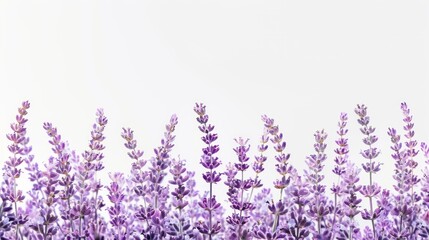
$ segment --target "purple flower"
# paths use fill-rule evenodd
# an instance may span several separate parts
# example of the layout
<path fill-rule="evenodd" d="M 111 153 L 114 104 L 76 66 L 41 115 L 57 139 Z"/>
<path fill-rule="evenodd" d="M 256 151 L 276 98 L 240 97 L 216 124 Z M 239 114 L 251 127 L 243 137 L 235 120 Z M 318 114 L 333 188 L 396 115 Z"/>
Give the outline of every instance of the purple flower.
<path fill-rule="evenodd" d="M 264 225 L 260 225 L 256 224 L 253 227 L 252 232 L 253 230 L 253 236 L 257 239 L 264 239 L 269 240 L 280 239 L 284 239 L 285 237 L 285 233 L 283 233 L 283 231 L 279 229 L 275 230 L 274 232 L 272 231 Z"/>
<path fill-rule="evenodd" d="M 178 213 L 175 213 L 170 221 L 170 224 L 167 230 L 167 234 L 171 235 L 173 239 L 182 239 L 186 237 L 194 237 L 193 233 L 189 219 L 186 219 L 184 213 L 184 208 L 188 205 L 188 201 L 184 199 L 190 194 L 190 190 L 186 188 L 186 184 L 190 177 L 190 174 L 186 172 L 185 161 L 181 160 L 172 160 L 172 167 L 170 168 L 170 172 L 173 176 L 173 180 L 169 181 L 170 184 L 177 186 L 172 193 L 173 199 L 171 205 L 176 209 L 178 209 Z"/>
<path fill-rule="evenodd" d="M 126 233 L 126 216 L 124 211 L 123 202 L 125 197 L 124 192 L 124 187 L 125 181 L 122 173 L 114 173 L 109 175 L 111 181 L 110 186 L 105 187 L 109 190 L 108 198 L 113 205 L 107 208 L 107 210 L 110 216 L 110 223 L 113 228 L 110 234 L 116 239 L 125 239 Z"/>
<path fill-rule="evenodd" d="M 321 184 L 324 177 L 321 173 L 324 167 L 323 163 L 327 157 L 324 152 L 327 146 L 325 142 L 327 135 L 325 131 L 321 130 L 322 131 L 317 131 L 314 135 L 316 143 L 315 142 L 314 147 L 316 154 L 309 155 L 306 162 L 309 169 L 304 171 L 305 173 L 306 179 L 309 183 L 311 185 L 310 190 L 312 197 L 311 197 L 309 213 L 308 215 L 316 221 L 317 229 L 312 233 L 315 237 L 319 238 L 325 235 L 330 239 L 330 234 L 326 226 L 321 226 L 327 216 L 332 210 L 330 205 L 325 194 L 325 190 L 326 186 Z"/>
<path fill-rule="evenodd" d="M 97 238 L 102 235 L 105 223 L 102 218 L 99 217 L 99 213 L 105 205 L 102 197 L 99 193 L 103 186 L 97 178 L 97 172 L 102 170 L 104 167 L 101 161 L 104 157 L 102 151 L 106 147 L 102 144 L 105 138 L 103 132 L 108 121 L 102 109 L 98 109 L 96 113 L 96 123 L 92 125 L 91 138 L 89 142 L 89 150 L 85 150 L 82 155 L 83 161 L 81 161 L 77 167 L 77 172 L 75 176 L 76 182 L 77 200 L 72 210 L 72 218 L 78 218 L 78 225 L 77 229 L 74 233 L 74 236 L 85 237 L 91 236 Z M 95 207 L 91 209 L 87 209 L 88 204 Z"/>
<path fill-rule="evenodd" d="M 362 200 L 357 197 L 356 193 L 361 190 L 361 186 L 357 184 L 359 180 L 359 176 L 360 170 L 352 163 L 348 162 L 346 166 L 345 171 L 342 175 L 342 183 L 343 187 L 342 192 L 346 196 L 343 200 L 343 208 L 342 210 L 345 216 L 349 217 L 348 221 L 343 221 L 341 228 L 340 226 L 339 236 L 341 240 L 341 236 L 345 237 L 345 236 L 349 239 L 354 239 L 356 233 L 358 229 L 357 229 L 355 221 L 355 216 L 360 213 L 359 206 Z"/>
<path fill-rule="evenodd" d="M 33 147 L 29 146 L 28 147 L 29 139 L 26 135 L 27 131 L 25 125 L 28 120 L 24 117 L 27 115 L 27 111 L 30 107 L 30 103 L 28 101 L 24 101 L 18 109 L 18 113 L 16 116 L 16 122 L 10 124 L 11 131 L 13 132 L 6 135 L 7 139 L 12 143 L 8 147 L 9 152 L 12 154 L 6 162 L 3 168 L 4 186 L 1 190 L 0 196 L 2 199 L 2 203 L 0 207 L 0 220 L 4 219 L 3 230 L 6 231 L 12 230 L 12 233 L 16 239 L 22 239 L 22 234 L 20 226 L 28 221 L 27 215 L 18 209 L 18 203 L 23 201 L 25 197 L 22 192 L 17 186 L 17 181 L 20 177 L 22 172 L 20 165 L 24 162 L 32 162 L 33 156 L 29 155 Z M 13 205 L 13 216 L 11 210 L 7 206 L 7 200 Z M 11 225 L 14 225 L 13 229 Z"/>
<path fill-rule="evenodd" d="M 334 183 L 331 189 L 332 193 L 334 193 L 334 211 L 333 209 L 334 215 L 332 221 L 333 239 L 336 233 L 335 229 L 337 226 L 337 215 L 340 219 L 343 214 L 341 207 L 338 203 L 338 199 L 341 195 L 342 191 L 342 186 L 340 185 L 340 181 L 342 176 L 346 171 L 345 165 L 347 164 L 349 155 L 347 154 L 349 153 L 348 138 L 344 137 L 348 134 L 348 129 L 346 128 L 348 119 L 348 115 L 345 113 L 340 113 L 340 120 L 338 123 L 338 128 L 337 133 L 339 137 L 335 142 L 338 147 L 333 151 L 337 154 L 334 159 L 335 165 L 334 169 L 331 171 L 336 175 L 338 175 L 338 179 L 337 183 Z"/>
<path fill-rule="evenodd" d="M 43 127 L 47 133 L 50 138 L 49 142 L 52 146 L 52 151 L 57 155 L 52 157 L 55 163 L 56 167 L 56 171 L 60 176 L 58 183 L 61 187 L 59 200 L 60 200 L 62 206 L 61 211 L 61 219 L 67 220 L 62 227 L 62 232 L 66 231 L 69 232 L 73 231 L 74 226 L 73 219 L 70 213 L 71 207 L 71 200 L 75 193 L 74 184 L 75 175 L 71 173 L 72 169 L 71 162 L 69 161 L 70 155 L 66 147 L 66 143 L 62 141 L 61 136 L 57 131 L 56 127 L 53 127 L 51 123 L 44 123 Z"/>
<path fill-rule="evenodd" d="M 371 221 L 373 233 L 373 237 L 377 238 L 375 226 L 375 221 L 378 216 L 379 215 L 375 213 L 382 211 L 378 208 L 374 209 L 373 202 L 373 198 L 378 196 L 376 195 L 381 191 L 377 184 L 373 182 L 373 173 L 376 173 L 380 171 L 380 163 L 374 162 L 375 158 L 379 155 L 380 151 L 372 145 L 377 142 L 378 138 L 372 134 L 375 132 L 375 128 L 369 125 L 370 118 L 367 114 L 367 107 L 364 105 L 357 105 L 357 108 L 355 108 L 355 112 L 358 116 L 358 123 L 362 126 L 360 129 L 364 136 L 363 140 L 364 144 L 368 146 L 368 149 L 361 151 L 361 155 L 370 161 L 362 164 L 363 169 L 369 174 L 369 186 L 366 186 L 361 189 L 361 194 L 369 198 L 370 207 L 370 211 L 364 211 L 362 216 L 366 219 Z"/>
<path fill-rule="evenodd" d="M 203 153 L 200 162 L 205 168 L 210 170 L 203 174 L 203 178 L 206 182 L 210 184 L 209 198 L 203 198 L 202 202 L 199 202 L 199 205 L 209 213 L 208 224 L 202 222 L 197 225 L 197 229 L 203 234 L 207 234 L 210 240 L 212 239 L 212 236 L 220 232 L 220 224 L 212 224 L 212 212 L 221 206 L 217 204 L 212 192 L 212 184 L 217 183 L 221 181 L 221 174 L 216 172 L 214 169 L 218 167 L 221 163 L 217 157 L 213 155 L 219 151 L 218 145 L 213 145 L 213 143 L 217 138 L 217 134 L 211 132 L 214 130 L 214 126 L 208 124 L 209 117 L 206 113 L 206 107 L 203 103 L 198 104 L 198 102 L 194 108 L 194 110 L 198 116 L 196 119 L 201 124 L 199 127 L 200 131 L 205 134 L 202 138 L 203 142 L 208 146 L 202 149 Z"/>
<path fill-rule="evenodd" d="M 312 224 L 306 215 L 306 206 L 308 206 L 310 202 L 310 197 L 309 185 L 306 181 L 302 181 L 301 176 L 295 175 L 293 179 L 294 184 L 292 185 L 290 191 L 290 195 L 292 199 L 292 205 L 289 209 L 290 213 L 288 217 L 289 219 L 287 225 L 283 227 L 287 236 L 291 237 L 294 239 L 302 239 L 308 237 L 310 234 L 310 227 Z"/>
<path fill-rule="evenodd" d="M 274 145 L 274 149 L 278 154 L 274 157 L 278 163 L 274 166 L 276 167 L 276 171 L 280 174 L 280 178 L 275 180 L 273 183 L 275 188 L 280 189 L 280 196 L 279 200 L 277 204 L 281 203 L 282 201 L 283 190 L 289 185 L 290 181 L 290 175 L 295 173 L 296 171 L 289 163 L 290 154 L 288 152 L 287 154 L 283 152 L 286 147 L 286 143 L 283 139 L 283 134 L 279 132 L 279 127 L 276 125 L 274 125 L 274 119 L 270 118 L 263 114 L 262 120 L 267 131 L 271 136 L 270 140 Z M 281 221 L 280 217 L 286 213 L 282 211 L 280 212 L 273 213 L 274 217 L 273 225 L 272 226 L 273 232 L 277 230 L 279 222 Z"/>
<path fill-rule="evenodd" d="M 249 161 L 249 157 L 247 157 L 247 153 L 250 149 L 250 145 L 248 145 L 248 139 L 239 138 L 235 140 L 238 145 L 234 150 L 237 155 L 238 159 L 238 163 L 235 163 L 234 166 L 236 170 L 227 168 L 228 170 L 225 174 L 229 178 L 225 185 L 229 186 L 228 196 L 231 203 L 231 208 L 238 211 L 238 213 L 234 213 L 227 217 L 227 221 L 230 225 L 229 232 L 229 239 L 245 239 L 249 236 L 250 232 L 248 229 L 244 228 L 244 226 L 248 221 L 249 216 L 245 216 L 249 210 L 253 210 L 254 206 L 245 195 L 244 193 L 254 186 L 252 179 L 244 179 L 244 173 L 250 166 L 246 163 Z M 234 178 L 236 175 L 239 171 L 239 178 Z"/>

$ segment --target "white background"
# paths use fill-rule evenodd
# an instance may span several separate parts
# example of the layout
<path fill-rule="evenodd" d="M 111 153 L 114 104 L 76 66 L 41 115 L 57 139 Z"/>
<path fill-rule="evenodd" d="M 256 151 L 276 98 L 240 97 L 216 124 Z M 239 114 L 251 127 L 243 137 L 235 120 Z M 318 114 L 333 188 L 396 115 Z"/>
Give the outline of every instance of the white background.
<path fill-rule="evenodd" d="M 375 145 L 383 149 L 379 159 L 384 163 L 383 172 L 374 179 L 387 188 L 392 185 L 393 163 L 390 157 L 389 139 L 386 133 L 388 127 L 402 128 L 400 103 L 406 101 L 413 111 L 417 140 L 429 141 L 428 77 L 429 51 L 429 7 L 427 1 L 155 1 L 0 1 L 0 135 L 5 136 L 22 100 L 30 100 L 28 131 L 37 161 L 46 161 L 51 153 L 48 138 L 42 127 L 43 122 L 51 121 L 73 148 L 80 152 L 87 148 L 96 109 L 102 107 L 110 121 L 106 129 L 105 171 L 129 171 L 131 162 L 128 158 L 120 135 L 122 127 L 133 127 L 140 146 L 148 159 L 163 136 L 164 126 L 173 112 L 179 116 L 176 143 L 172 155 L 187 159 L 189 169 L 202 172 L 199 159 L 203 145 L 193 109 L 195 102 L 204 102 L 212 124 L 216 126 L 221 150 L 219 156 L 223 163 L 237 160 L 232 149 L 235 145 L 233 139 L 240 136 L 251 139 L 251 156 L 256 154 L 256 146 L 263 127 L 259 117 L 264 113 L 276 119 L 288 143 L 287 151 L 292 153 L 290 163 L 301 170 L 305 165 L 305 156 L 313 152 L 313 132 L 323 128 L 328 132 L 327 186 L 333 181 L 331 173 L 336 125 L 340 112 L 348 112 L 350 117 L 351 160 L 360 165 L 364 159 L 357 154 L 364 147 L 353 110 L 357 103 L 366 104 L 380 141 Z M 276 174 L 273 167 L 274 159 L 270 158 L 263 176 L 265 185 L 271 187 Z M 0 139 L 0 163 L 8 157 L 6 137 Z M 225 187 L 219 186 L 215 194 L 224 199 Z M 200 189 L 208 188 L 198 175 Z M 368 178 L 362 173 L 363 184 Z M 419 156 L 421 167 L 424 159 Z"/>

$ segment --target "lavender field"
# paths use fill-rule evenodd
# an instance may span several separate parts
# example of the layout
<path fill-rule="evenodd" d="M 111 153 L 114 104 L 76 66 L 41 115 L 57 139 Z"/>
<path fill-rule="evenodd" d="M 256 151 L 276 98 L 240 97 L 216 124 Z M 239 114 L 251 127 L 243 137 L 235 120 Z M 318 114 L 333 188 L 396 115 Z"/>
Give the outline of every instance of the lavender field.
<path fill-rule="evenodd" d="M 179 117 L 173 114 L 165 126 L 164 136 L 152 153 L 145 153 L 140 149 L 132 129 L 123 127 L 121 135 L 123 142 L 122 150 L 128 154 L 131 172 L 109 172 L 109 181 L 102 181 L 99 176 L 104 168 L 104 130 L 108 125 L 108 119 L 101 108 L 97 110 L 87 150 L 79 153 L 71 149 L 56 127 L 50 121 L 42 124 L 48 140 L 43 144 L 50 145 L 52 153 L 48 160 L 33 160 L 31 136 L 27 135 L 26 123 L 31 120 L 30 102 L 26 101 L 18 108 L 18 113 L 7 134 L 9 159 L 2 160 L 2 181 L 0 195 L 0 239 L 359 239 L 428 239 L 429 232 L 429 146 L 415 138 L 413 115 L 407 103 L 401 103 L 398 109 L 403 115 L 403 126 L 397 129 L 389 128 L 387 132 L 376 131 L 376 126 L 372 126 L 366 105 L 357 105 L 352 114 L 340 113 L 336 132 L 331 133 L 321 130 L 314 133 L 314 151 L 307 154 L 305 171 L 298 171 L 290 162 L 286 137 L 275 120 L 265 115 L 261 116 L 259 145 L 253 147 L 259 153 L 251 157 L 248 140 L 238 136 L 230 149 L 221 149 L 216 140 L 223 130 L 216 128 L 205 105 L 197 102 L 193 110 L 201 138 L 199 167 L 206 171 L 201 175 L 197 175 L 188 167 L 189 163 L 172 154 L 175 143 L 175 129 L 179 122 Z M 360 159 L 349 159 L 349 148 L 348 125 L 349 121 L 357 121 L 361 135 L 363 149 L 360 153 Z M 390 161 L 394 162 L 394 173 L 383 173 L 383 164 L 379 160 L 378 135 L 386 134 L 390 140 Z M 236 153 L 236 161 L 226 162 L 218 158 L 218 152 L 232 150 Z M 265 171 L 269 171 L 277 176 L 275 181 L 265 185 L 259 175 Z M 328 133 L 337 145 L 328 159 L 326 150 Z M 375 176 L 392 179 L 393 186 L 385 186 L 374 180 Z M 27 192 L 18 182 L 25 177 L 25 183 L 31 183 L 31 190 Z M 214 191 L 213 186 L 225 184 L 227 191 Z M 326 185 L 326 178 L 336 178 L 334 185 Z M 268 162 L 275 162 L 275 169 L 265 169 Z M 216 197 L 227 196 L 228 202 L 219 202 Z M 334 162 L 332 170 L 325 167 L 328 161 Z"/>

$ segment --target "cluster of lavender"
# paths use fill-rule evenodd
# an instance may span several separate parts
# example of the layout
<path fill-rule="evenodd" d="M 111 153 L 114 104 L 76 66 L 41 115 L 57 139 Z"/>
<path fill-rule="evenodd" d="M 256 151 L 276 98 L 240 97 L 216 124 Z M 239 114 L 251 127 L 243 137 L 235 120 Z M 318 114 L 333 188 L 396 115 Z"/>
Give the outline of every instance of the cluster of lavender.
<path fill-rule="evenodd" d="M 222 164 L 217 155 L 220 149 L 216 142 L 218 138 L 211 123 L 204 104 L 198 104 L 194 107 L 199 130 L 204 134 L 201 138 L 203 143 L 200 163 L 205 170 L 201 177 L 205 182 L 207 191 L 197 192 L 195 172 L 187 170 L 186 161 L 172 155 L 175 138 L 174 132 L 179 120 L 175 114 L 171 116 L 159 146 L 155 148 L 151 157 L 144 157 L 144 152 L 138 149 L 133 130 L 125 127 L 121 134 L 130 161 L 131 169 L 129 173 L 109 173 L 110 182 L 103 185 L 98 174 L 103 170 L 104 130 L 108 122 L 102 109 L 97 110 L 88 149 L 79 154 L 72 150 L 54 125 L 48 122 L 43 124 L 53 154 L 45 161 L 35 161 L 26 128 L 27 115 L 30 104 L 26 101 L 19 107 L 15 122 L 10 125 L 11 131 L 8 135 L 10 157 L 2 162 L 2 178 L 0 182 L 0 239 L 113 239 L 117 240 L 134 239 L 170 239 L 175 240 L 198 239 L 226 239 L 233 240 L 256 239 L 366 239 L 429 239 L 429 144 L 415 140 L 413 117 L 406 103 L 400 105 L 403 116 L 403 132 L 390 127 L 385 135 L 391 139 L 391 160 L 394 164 L 393 186 L 381 186 L 379 173 L 383 164 L 377 160 L 380 151 L 376 146 L 378 139 L 365 105 L 358 105 L 354 111 L 362 134 L 363 149 L 358 159 L 351 159 L 349 154 L 348 127 L 349 116 L 345 113 L 340 113 L 333 160 L 334 169 L 326 169 L 328 136 L 325 130 L 315 131 L 314 153 L 307 156 L 305 163 L 307 167 L 302 173 L 293 167 L 291 155 L 286 152 L 285 136 L 272 118 L 262 115 L 263 130 L 255 157 L 251 161 L 249 140 L 239 137 L 235 140 L 237 144 L 231 151 L 236 154 L 237 160 L 230 162 L 222 170 Z M 277 179 L 270 185 L 264 186 L 260 174 L 265 170 L 264 164 L 271 160 L 266 152 L 273 149 Z M 215 199 L 221 193 L 215 192 L 213 186 L 222 182 L 227 186 L 227 202 L 222 203 Z M 328 189 L 325 177 L 331 171 L 335 177 L 333 186 Z M 23 185 L 30 182 L 32 188 L 25 194 Z M 271 195 L 273 189 L 279 193 L 278 198 Z M 423 175 L 419 176 L 418 166 L 422 166 Z M 419 162 L 419 153 L 425 159 Z M 363 184 L 363 178 L 369 180 Z"/>

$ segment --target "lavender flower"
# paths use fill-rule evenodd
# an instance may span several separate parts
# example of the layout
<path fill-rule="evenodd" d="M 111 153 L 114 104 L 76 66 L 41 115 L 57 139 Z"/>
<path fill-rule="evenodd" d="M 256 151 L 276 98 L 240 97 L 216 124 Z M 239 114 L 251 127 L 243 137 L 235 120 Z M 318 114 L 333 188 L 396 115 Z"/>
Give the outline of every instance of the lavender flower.
<path fill-rule="evenodd" d="M 108 197 L 113 206 L 108 207 L 107 210 L 111 218 L 110 222 L 114 229 L 111 233 L 114 239 L 121 240 L 125 240 L 127 234 L 125 225 L 126 221 L 126 216 L 124 212 L 124 208 L 122 203 L 125 197 L 123 185 L 126 184 L 122 173 L 114 173 L 108 175 L 112 181 L 107 188 L 109 192 Z"/>
<path fill-rule="evenodd" d="M 418 151 L 415 148 L 418 144 L 416 140 L 414 140 L 414 135 L 415 133 L 413 129 L 414 125 L 412 121 L 413 116 L 411 115 L 410 114 L 410 110 L 405 102 L 401 103 L 401 110 L 403 111 L 404 119 L 403 119 L 405 126 L 404 124 L 403 128 L 406 132 L 404 136 L 408 140 L 404 142 L 407 148 L 406 152 L 408 157 L 407 160 L 407 164 L 409 167 L 411 171 L 410 181 L 411 189 L 411 195 L 412 201 L 414 204 L 415 199 L 414 198 L 414 187 L 419 181 L 416 175 L 414 175 L 414 170 L 418 165 L 418 163 L 413 159 L 418 155 Z"/>
<path fill-rule="evenodd" d="M 348 221 L 343 221 L 343 227 L 339 233 L 340 239 L 354 239 L 357 237 L 354 235 L 358 234 L 359 230 L 356 225 L 355 216 L 360 213 L 359 206 L 362 200 L 357 197 L 356 193 L 361 190 L 361 186 L 357 184 L 359 180 L 359 176 L 360 170 L 352 163 L 348 162 L 346 166 L 345 171 L 342 175 L 342 184 L 344 187 L 341 192 L 347 195 L 344 199 L 343 206 L 344 215 L 348 217 Z"/>
<path fill-rule="evenodd" d="M 43 178 L 41 181 L 44 196 L 43 203 L 40 207 L 41 207 L 40 215 L 41 221 L 37 222 L 39 223 L 31 224 L 29 227 L 35 231 L 37 238 L 50 239 L 57 233 L 58 227 L 53 224 L 57 222 L 58 218 L 55 212 L 55 208 L 58 201 L 58 196 L 60 191 L 56 189 L 58 182 L 59 174 L 55 170 L 56 166 L 54 162 L 54 158 L 50 157 L 48 162 L 45 166 L 46 170 L 42 172 Z"/>
<path fill-rule="evenodd" d="M 69 159 L 70 155 L 66 149 L 66 143 L 61 140 L 61 135 L 58 134 L 57 129 L 53 127 L 51 123 L 44 123 L 44 128 L 48 135 L 52 139 L 48 142 L 52 145 L 52 151 L 57 155 L 53 159 L 55 163 L 56 167 L 56 172 L 62 176 L 57 183 L 63 188 L 60 192 L 60 197 L 59 199 L 62 205 L 61 214 L 61 218 L 67 221 L 62 228 L 62 232 L 68 234 L 74 231 L 74 226 L 73 222 L 76 218 L 70 215 L 71 207 L 71 199 L 75 193 L 74 184 L 74 174 L 71 173 L 72 168 Z"/>
<path fill-rule="evenodd" d="M 161 184 L 167 174 L 165 171 L 171 163 L 170 155 L 169 154 L 175 144 L 173 144 L 175 137 L 173 133 L 178 122 L 176 115 L 172 115 L 169 122 L 166 126 L 166 131 L 164 134 L 164 139 L 161 140 L 161 146 L 154 149 L 155 156 L 150 159 L 151 166 L 145 174 L 142 171 L 145 161 L 139 159 L 143 153 L 135 151 L 136 142 L 132 141 L 132 132 L 124 130 L 123 137 L 127 140 L 126 147 L 133 150 L 129 154 L 131 158 L 136 159 L 137 162 L 133 164 L 134 173 L 138 173 L 136 177 L 135 175 L 134 182 L 139 183 L 135 191 L 142 196 L 147 195 L 145 202 L 145 206 L 139 209 L 135 216 L 139 220 L 146 221 L 147 227 L 141 230 L 141 232 L 145 238 L 162 238 L 166 237 L 166 215 L 169 210 L 166 205 L 169 189 Z M 147 186 L 142 185 L 147 183 Z M 148 204 L 146 207 L 146 201 Z"/>
<path fill-rule="evenodd" d="M 255 156 L 255 160 L 252 166 L 252 170 L 253 169 L 255 173 L 255 177 L 253 183 L 253 184 L 250 195 L 249 194 L 249 199 L 251 199 L 254 189 L 259 188 L 263 186 L 260 179 L 259 180 L 258 176 L 264 169 L 263 165 L 267 158 L 264 154 L 264 152 L 268 149 L 268 145 L 267 144 L 269 140 L 269 130 L 265 125 L 264 128 L 263 134 L 260 139 L 260 145 L 258 145 L 258 148 L 259 156 Z"/>
<path fill-rule="evenodd" d="M 293 179 L 294 184 L 291 188 L 291 193 L 292 201 L 294 205 L 290 207 L 289 222 L 284 228 L 287 235 L 293 239 L 304 239 L 310 235 L 309 229 L 312 224 L 310 220 L 306 216 L 306 207 L 310 202 L 310 196 L 309 185 L 306 181 L 302 181 L 301 176 L 296 175 Z"/>
<path fill-rule="evenodd" d="M 371 221 L 373 233 L 373 237 L 377 238 L 375 227 L 375 221 L 379 216 L 382 209 L 380 208 L 374 208 L 373 203 L 373 199 L 379 194 L 381 190 L 379 186 L 375 183 L 373 183 L 373 174 L 374 174 L 380 171 L 380 163 L 374 162 L 375 158 L 379 155 L 380 151 L 372 145 L 377 142 L 378 138 L 376 135 L 373 135 L 375 128 L 369 125 L 370 118 L 367 114 L 367 107 L 364 105 L 357 105 L 357 108 L 355 108 L 355 113 L 359 116 L 358 123 L 362 126 L 360 130 L 365 136 L 363 139 L 364 144 L 368 146 L 368 149 L 361 151 L 361 154 L 364 158 L 369 160 L 369 162 L 362 164 L 363 169 L 369 174 L 369 185 L 362 187 L 360 191 L 363 196 L 368 197 L 370 205 L 370 210 L 365 209 L 362 213 L 363 219 Z"/>
<path fill-rule="evenodd" d="M 151 165 L 150 171 L 148 174 L 148 179 L 152 184 L 150 190 L 154 195 L 152 199 L 154 200 L 152 204 L 155 209 L 162 208 L 165 203 L 166 195 L 162 192 L 166 191 L 164 187 L 160 185 L 166 175 L 165 171 L 170 163 L 170 158 L 169 153 L 172 149 L 174 145 L 173 144 L 175 137 L 173 133 L 178 122 L 176 115 L 172 115 L 169 124 L 166 125 L 166 132 L 164 133 L 165 139 L 161 139 L 161 144 L 158 148 L 154 149 L 155 157 L 151 159 Z"/>
<path fill-rule="evenodd" d="M 197 224 L 198 230 L 202 233 L 208 235 L 209 240 L 211 240 L 213 235 L 215 235 L 221 231 L 220 224 L 219 222 L 212 224 L 212 212 L 221 206 L 216 200 L 215 195 L 213 195 L 212 186 L 213 183 L 217 183 L 221 181 L 221 174 L 216 172 L 215 168 L 216 169 L 221 163 L 217 157 L 213 155 L 219 151 L 219 145 L 213 145 L 213 142 L 217 140 L 217 134 L 211 132 L 214 130 L 214 125 L 208 124 L 209 117 L 206 113 L 206 106 L 201 103 L 195 105 L 194 110 L 198 116 L 196 119 L 200 123 L 199 130 L 205 134 L 202 138 L 202 141 L 208 146 L 202 149 L 203 153 L 200 162 L 204 168 L 210 170 L 203 174 L 203 178 L 209 185 L 210 190 L 209 193 L 209 198 L 203 198 L 199 205 L 209 213 L 208 224 L 203 222 Z"/>
<path fill-rule="evenodd" d="M 389 128 L 388 134 L 391 138 L 393 145 L 391 148 L 394 152 L 391 157 L 395 160 L 395 173 L 392 177 L 398 182 L 393 186 L 398 195 L 394 197 L 395 206 L 393 208 L 391 212 L 393 216 L 398 217 L 398 220 L 394 219 L 397 224 L 390 230 L 390 236 L 400 238 L 407 237 L 408 233 L 404 232 L 404 225 L 405 219 L 409 213 L 407 207 L 411 203 L 406 200 L 406 193 L 410 192 L 411 186 L 410 187 L 411 179 L 411 171 L 407 164 L 407 155 L 406 151 L 402 149 L 402 143 L 400 143 L 400 136 L 396 132 L 395 128 Z"/>
<path fill-rule="evenodd" d="M 326 186 L 321 184 L 324 177 L 321 173 L 324 167 L 323 163 L 327 157 L 324 152 L 327 145 L 323 142 L 327 139 L 327 135 L 324 130 L 320 130 L 322 131 L 317 131 L 314 135 L 316 142 L 314 145 L 314 149 L 316 150 L 317 154 L 313 154 L 307 157 L 307 161 L 306 161 L 309 171 L 305 171 L 305 173 L 307 180 L 311 185 L 310 191 L 312 195 L 312 199 L 310 202 L 309 216 L 316 220 L 317 226 L 317 230 L 312 234 L 317 238 L 321 238 L 323 233 L 324 238 L 330 238 L 331 233 L 328 231 L 327 226 L 322 226 L 322 222 L 325 222 L 325 219 L 331 211 L 328 201 L 327 197 L 325 195 L 325 190 Z M 322 232 L 322 227 L 326 229 Z"/>
<path fill-rule="evenodd" d="M 91 139 L 89 143 L 89 150 L 87 150 L 82 154 L 83 160 L 77 168 L 78 172 L 76 175 L 77 181 L 76 189 L 79 194 L 77 198 L 77 202 L 71 211 L 72 218 L 78 218 L 78 230 L 74 232 L 74 237 L 87 237 L 91 236 L 97 238 L 101 237 L 105 223 L 99 216 L 98 212 L 101 211 L 102 207 L 105 205 L 101 196 L 99 196 L 99 192 L 102 188 L 101 182 L 97 178 L 97 172 L 102 170 L 104 167 L 101 161 L 104 157 L 102 151 L 105 147 L 102 142 L 105 138 L 103 134 L 104 129 L 108 121 L 102 109 L 98 109 L 96 113 L 96 121 L 91 132 Z M 90 197 L 90 190 L 94 192 L 94 196 Z M 94 206 L 94 209 L 88 209 L 89 205 Z"/>
<path fill-rule="evenodd" d="M 339 130 L 338 128 L 337 133 L 340 137 L 335 141 L 338 147 L 333 151 L 336 153 L 336 157 L 334 158 L 335 166 L 333 170 L 333 174 L 338 175 L 338 180 L 336 184 L 335 183 L 331 189 L 332 193 L 334 193 L 334 211 L 333 209 L 334 215 L 332 221 L 333 238 L 335 238 L 336 231 L 335 230 L 337 227 L 337 217 L 342 218 L 343 213 L 338 203 L 338 199 L 341 195 L 342 189 L 340 182 L 342 176 L 346 171 L 345 166 L 348 160 L 349 154 L 348 138 L 344 138 L 348 132 L 347 125 L 348 117 L 346 113 L 340 113 L 340 120 L 338 123 Z"/>
<path fill-rule="evenodd" d="M 13 216 L 9 214 L 4 216 L 0 215 L 0 220 L 5 221 L 4 228 L 5 231 L 10 229 L 9 226 L 14 225 L 15 239 L 23 239 L 22 232 L 21 234 L 20 226 L 27 222 L 28 220 L 26 215 L 18 210 L 18 202 L 22 202 L 25 197 L 22 191 L 17 188 L 17 179 L 20 178 L 22 171 L 19 166 L 25 161 L 29 161 L 32 156 L 28 156 L 32 149 L 31 146 L 27 146 L 29 139 L 26 135 L 25 123 L 29 120 L 25 118 L 30 105 L 29 101 L 24 101 L 18 109 L 18 115 L 16 115 L 16 122 L 11 124 L 10 126 L 13 132 L 6 135 L 8 140 L 11 141 L 11 145 L 8 145 L 8 149 L 12 156 L 5 162 L 4 171 L 4 184 L 5 186 L 2 190 L 2 202 L 1 213 L 10 211 L 7 205 L 6 201 L 9 201 L 13 206 L 14 215 Z"/>
<path fill-rule="evenodd" d="M 274 187 L 280 190 L 280 199 L 276 205 L 282 205 L 282 198 L 283 190 L 289 185 L 290 181 L 290 176 L 287 176 L 297 171 L 293 167 L 289 165 L 288 161 L 291 155 L 283 152 L 286 147 L 286 143 L 283 139 L 283 134 L 279 132 L 279 127 L 276 125 L 274 125 L 274 120 L 265 115 L 261 117 L 264 124 L 271 136 L 271 141 L 274 145 L 274 149 L 278 154 L 275 158 L 278 163 L 276 165 L 276 171 L 280 174 L 281 178 L 274 181 Z M 274 215 L 274 221 L 272 227 L 273 234 L 277 229 L 280 220 L 280 216 L 286 213 L 286 211 L 271 211 Z"/>
<path fill-rule="evenodd" d="M 231 226 L 230 229 L 231 233 L 228 239 L 249 239 L 249 230 L 244 228 L 244 226 L 248 221 L 249 216 L 245 216 L 249 210 L 253 210 L 254 207 L 252 203 L 246 200 L 244 193 L 254 186 L 252 179 L 244 179 L 244 172 L 250 167 L 247 163 L 250 159 L 246 156 L 251 146 L 247 145 L 249 139 L 245 140 L 241 138 L 235 140 L 238 145 L 234 150 L 238 157 L 239 162 L 234 164 L 236 171 L 229 169 L 229 175 L 227 172 L 226 175 L 228 176 L 228 180 L 226 184 L 229 186 L 229 200 L 232 204 L 231 206 L 234 212 L 231 216 L 228 216 L 227 221 Z M 236 172 L 240 172 L 239 178 L 234 178 Z"/>
<path fill-rule="evenodd" d="M 142 200 L 143 202 L 143 207 L 135 206 L 133 210 L 133 216 L 142 216 L 145 214 L 140 214 L 138 213 L 141 209 L 144 213 L 148 207 L 148 203 L 151 199 L 148 196 L 149 189 L 147 185 L 147 180 L 148 172 L 143 170 L 143 169 L 147 162 L 143 157 L 144 152 L 137 149 L 137 140 L 134 139 L 134 132 L 130 128 L 124 129 L 121 136 L 125 141 L 124 146 L 129 150 L 128 155 L 131 159 L 136 160 L 132 163 L 131 174 L 131 178 L 132 184 L 131 188 L 136 196 L 135 201 Z M 132 230 L 133 228 L 136 232 L 140 232 L 144 231 L 144 227 L 141 226 L 141 224 L 136 224 L 140 218 L 136 218 L 137 221 L 133 222 L 129 222 Z M 148 218 L 141 219 L 139 220 L 144 220 L 149 227 L 149 222 Z M 128 218 L 132 220 L 132 217 Z"/>
<path fill-rule="evenodd" d="M 184 212 L 184 208 L 188 205 L 188 201 L 185 200 L 185 196 L 186 198 L 190 192 L 190 190 L 186 188 L 186 184 L 189 179 L 190 175 L 186 171 L 185 164 L 183 160 L 176 160 L 172 159 L 172 166 L 170 172 L 173 176 L 173 180 L 169 181 L 170 184 L 177 186 L 171 194 L 173 197 L 172 204 L 171 204 L 174 208 L 178 209 L 178 213 L 176 212 L 170 222 L 169 228 L 167 230 L 167 234 L 171 235 L 171 239 L 178 240 L 184 239 L 187 237 L 191 238 L 194 237 L 192 228 L 189 219 L 185 219 Z"/>

